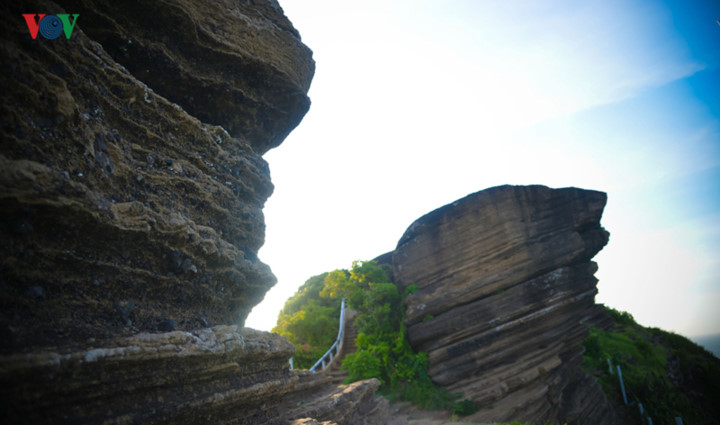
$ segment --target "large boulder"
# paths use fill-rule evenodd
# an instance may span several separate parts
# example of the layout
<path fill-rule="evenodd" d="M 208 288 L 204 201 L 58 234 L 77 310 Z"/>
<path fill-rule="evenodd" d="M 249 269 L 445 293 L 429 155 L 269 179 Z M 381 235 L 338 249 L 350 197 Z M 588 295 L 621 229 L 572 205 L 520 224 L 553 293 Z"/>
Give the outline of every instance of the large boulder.
<path fill-rule="evenodd" d="M 395 279 L 402 290 L 416 284 L 418 290 L 406 299 L 406 323 L 410 342 L 415 349 L 429 353 L 429 374 L 435 382 L 473 401 L 481 410 L 471 418 L 477 421 L 531 420 L 568 421 L 581 419 L 584 424 L 613 423 L 615 417 L 607 399 L 597 384 L 579 369 L 583 350 L 580 342 L 587 336 L 588 322 L 602 324 L 602 311 L 594 302 L 597 281 L 593 276 L 598 266 L 590 260 L 608 241 L 609 234 L 599 224 L 606 201 L 605 193 L 574 188 L 552 189 L 542 186 L 501 186 L 475 193 L 423 216 L 407 229 L 393 254 Z"/>

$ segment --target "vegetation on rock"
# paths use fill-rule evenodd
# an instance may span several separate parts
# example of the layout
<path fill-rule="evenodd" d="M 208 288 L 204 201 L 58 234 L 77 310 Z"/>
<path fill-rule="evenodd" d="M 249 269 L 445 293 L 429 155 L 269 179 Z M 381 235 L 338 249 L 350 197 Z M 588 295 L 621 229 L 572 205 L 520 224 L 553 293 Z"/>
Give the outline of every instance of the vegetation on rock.
<path fill-rule="evenodd" d="M 468 415 L 477 411 L 476 405 L 435 385 L 427 375 L 427 354 L 414 352 L 408 342 L 404 320 L 403 299 L 418 289 L 412 284 L 402 294 L 392 280 L 391 268 L 372 262 L 354 262 L 350 270 L 337 270 L 310 278 L 284 306 L 274 330 L 287 338 L 298 347 L 295 363 L 299 368 L 309 368 L 332 344 L 337 334 L 337 322 L 342 298 L 346 298 L 349 308 L 359 312 L 355 324 L 358 328 L 357 351 L 346 356 L 341 366 L 348 374 L 347 383 L 376 377 L 382 384 L 379 393 L 391 400 L 407 400 L 423 408 L 448 409 L 455 415 Z M 682 417 L 686 423 L 706 424 L 717 423 L 719 411 L 713 404 L 720 393 L 720 361 L 706 350 L 681 336 L 655 328 L 638 326 L 631 314 L 607 309 L 615 324 L 609 331 L 591 327 L 590 337 L 583 342 L 585 349 L 583 368 L 597 379 L 606 393 L 616 400 L 619 406 L 623 404 L 616 367 L 621 367 L 629 400 L 637 403 L 627 408 L 627 417 L 632 418 L 639 414 L 638 402 L 643 404 L 645 412 L 657 422 L 669 418 Z"/>
<path fill-rule="evenodd" d="M 410 286 L 401 294 L 391 278 L 392 271 L 389 265 L 379 265 L 373 261 L 355 261 L 350 270 L 337 270 L 312 277 L 286 303 L 278 318 L 278 325 L 272 330 L 288 338 L 298 348 L 294 363 L 300 368 L 309 368 L 331 346 L 337 333 L 337 323 L 341 299 L 346 298 L 349 308 L 359 312 L 355 322 L 358 329 L 357 351 L 346 356 L 341 366 L 348 374 L 347 383 L 376 377 L 382 384 L 380 393 L 391 399 L 400 399 L 410 401 L 422 408 L 452 408 L 454 396 L 434 384 L 427 375 L 427 353 L 414 353 L 408 341 L 404 321 L 403 298 L 414 291 L 416 287 Z M 467 403 L 455 406 L 454 411 L 461 414 L 470 412 L 470 407 Z"/>
<path fill-rule="evenodd" d="M 716 424 L 720 418 L 720 412 L 716 403 L 720 396 L 720 360 L 705 349 L 682 336 L 656 328 L 646 328 L 636 323 L 632 315 L 612 309 L 607 309 L 614 322 L 613 330 L 609 331 L 591 328 L 590 337 L 583 342 L 586 349 L 583 366 L 586 371 L 595 376 L 607 394 L 616 398 L 619 404 L 624 404 L 622 397 L 616 366 L 620 366 L 629 401 L 643 404 L 644 410 L 656 423 L 672 421 L 673 417 L 682 417 L 685 423 L 702 424 Z M 628 409 L 628 415 L 639 415 L 639 408 L 634 405 Z"/>
<path fill-rule="evenodd" d="M 609 234 L 600 223 L 607 196 L 601 192 L 572 188 L 553 189 L 543 186 L 515 186 L 505 185 L 479 191 L 434 210 L 414 221 L 405 231 L 392 255 L 395 282 L 401 291 L 413 284 L 419 289 L 404 300 L 408 338 L 413 348 L 428 353 L 428 373 L 433 382 L 472 401 L 480 409 L 471 415 L 473 421 L 488 423 L 501 419 L 527 418 L 539 422 L 573 422 L 581 418 L 584 425 L 602 425 L 619 422 L 610 400 L 595 381 L 578 370 L 582 360 L 581 344 L 587 334 L 588 325 L 604 315 L 604 308 L 595 305 L 597 264 L 590 260 L 609 241 Z"/>

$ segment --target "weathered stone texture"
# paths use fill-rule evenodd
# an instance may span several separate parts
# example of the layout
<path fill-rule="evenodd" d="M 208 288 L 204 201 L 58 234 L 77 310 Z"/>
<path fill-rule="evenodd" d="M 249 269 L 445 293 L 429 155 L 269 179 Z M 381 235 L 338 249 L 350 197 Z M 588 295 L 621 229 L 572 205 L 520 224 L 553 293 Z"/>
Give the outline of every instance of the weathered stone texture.
<path fill-rule="evenodd" d="M 283 399 L 282 408 L 286 413 L 282 416 L 292 418 L 311 418 L 323 423 L 329 422 L 352 425 L 378 425 L 387 423 L 389 418 L 389 401 L 374 394 L 380 386 L 380 381 L 373 379 L 358 381 L 348 385 L 333 385 L 329 382 L 333 379 L 323 372 L 313 374 L 307 371 L 297 371 L 301 381 L 295 386 L 295 390 Z"/>
<path fill-rule="evenodd" d="M 146 333 L 120 339 L 102 347 L 66 353 L 49 351 L 4 356 L 0 362 L 0 395 L 2 399 L 0 415 L 11 423 L 45 424 L 52 423 L 95 424 L 101 423 L 116 424 L 134 423 L 153 424 L 287 424 L 299 418 L 308 418 L 349 425 L 380 424 L 388 421 L 387 401 L 374 395 L 380 383 L 376 380 L 361 381 L 347 386 L 328 385 L 327 380 L 319 379 L 305 371 L 290 371 L 288 360 L 296 350 L 285 338 L 277 335 L 233 326 L 218 326 L 189 332 Z"/>
<path fill-rule="evenodd" d="M 432 212 L 414 222 L 401 239 L 393 256 L 395 278 L 402 290 L 414 283 L 419 290 L 406 299 L 408 335 L 413 348 L 429 353 L 430 375 L 434 381 L 476 402 L 482 409 L 471 419 L 482 421 L 499 420 L 566 421 L 583 417 L 583 423 L 612 423 L 613 415 L 605 396 L 596 384 L 578 369 L 582 352 L 581 342 L 587 335 L 587 321 L 600 321 L 601 310 L 594 304 L 597 282 L 593 275 L 598 267 L 590 260 L 608 241 L 608 234 L 599 224 L 606 201 L 605 193 L 571 188 L 553 190 L 542 186 L 502 186 L 475 193 Z"/>
<path fill-rule="evenodd" d="M 307 95 L 314 72 L 313 53 L 300 41 L 300 37 L 276 1 L 197 0 L 129 1 L 95 0 L 65 0 L 64 8 L 81 13 L 83 30 L 135 76 L 167 99 L 178 104 L 202 122 L 223 126 L 233 137 L 243 138 L 260 154 L 279 145 L 304 116 L 310 105 Z"/>
<path fill-rule="evenodd" d="M 50 14 L 63 12 L 56 4 L 38 1 L 3 5 L 4 16 L 17 16 L 16 24 L 3 26 L 0 53 L 2 66 L 0 136 L 0 282 L 2 289 L 0 332 L 0 353 L 71 344 L 75 350 L 88 344 L 88 337 L 101 340 L 143 332 L 199 329 L 218 324 L 240 324 L 276 280 L 269 269 L 256 255 L 264 240 L 263 204 L 273 190 L 262 151 L 277 145 L 308 109 L 306 92 L 312 72 L 312 58 L 275 2 L 238 5 L 219 12 L 220 2 L 108 2 L 93 9 L 72 3 L 70 11 L 80 13 L 72 39 L 32 40 L 20 14 L 35 10 Z M 216 103 L 217 109 L 200 107 L 209 114 L 225 110 L 238 120 L 246 120 L 247 132 L 237 129 L 231 136 L 222 127 L 206 124 L 185 111 L 200 105 L 181 96 L 199 91 L 213 93 L 211 81 L 236 87 L 246 83 L 268 109 L 239 100 L 231 106 Z M 121 38 L 134 49 L 129 59 L 88 38 L 83 29 L 100 25 L 109 39 Z M 181 107 L 158 94 L 116 61 L 128 60 L 137 69 L 149 71 L 169 97 L 178 96 Z M 282 126 L 285 130 L 269 129 L 255 119 L 262 109 L 263 120 Z M 154 55 L 166 40 L 170 54 L 160 59 Z M 174 77 L 164 67 L 174 68 L 185 77 Z M 211 76 L 189 66 L 190 61 L 208 72 Z M 289 102 L 276 93 L 286 93 L 294 102 Z M 230 126 L 217 115 L 213 121 Z M 237 51 L 231 51 L 232 42 L 240 43 Z M 232 79 L 221 71 L 232 70 Z M 169 28 L 166 39 L 158 38 Z"/>
<path fill-rule="evenodd" d="M 167 333 L 141 334 L 115 341 L 102 347 L 67 353 L 46 351 L 3 357 L 0 367 L 2 399 L 15 401 L 3 406 L 3 414 L 14 423 L 63 423 L 86 424 L 110 423 L 195 424 L 203 422 L 252 424 L 265 422 L 278 416 L 278 412 L 259 410 L 260 405 L 278 403 L 281 397 L 291 391 L 298 378 L 288 371 L 287 360 L 296 350 L 287 340 L 276 335 L 249 330 L 239 332 L 236 326 L 218 326 L 213 328 L 188 332 L 176 331 Z"/>
<path fill-rule="evenodd" d="M 276 281 L 269 268 L 256 257 L 264 239 L 263 204 L 273 190 L 263 153 L 276 145 L 297 125 L 309 107 L 307 92 L 314 67 L 311 55 L 275 1 L 173 1 L 148 2 L 64 2 L 67 12 L 80 14 L 71 39 L 31 39 L 21 13 L 65 13 L 57 4 L 46 1 L 3 2 L 0 11 L 11 22 L 0 28 L 0 357 L 0 423 L 46 424 L 53 423 L 94 424 L 284 424 L 316 413 L 317 419 L 342 424 L 364 423 L 366 417 L 386 421 L 387 411 L 374 395 L 378 381 L 366 381 L 347 387 L 307 381 L 302 373 L 288 370 L 294 346 L 278 335 L 241 328 L 247 315 Z M 306 399 L 305 408 L 282 404 L 297 393 L 328 397 Z"/>

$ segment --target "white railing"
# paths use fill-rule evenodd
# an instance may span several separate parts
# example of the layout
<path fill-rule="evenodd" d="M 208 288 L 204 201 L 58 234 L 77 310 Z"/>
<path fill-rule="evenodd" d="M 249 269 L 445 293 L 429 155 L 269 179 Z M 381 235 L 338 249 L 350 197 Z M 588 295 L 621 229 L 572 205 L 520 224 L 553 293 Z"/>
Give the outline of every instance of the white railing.
<path fill-rule="evenodd" d="M 331 347 L 310 369 L 311 372 L 315 373 L 319 366 L 323 371 L 328 367 L 341 351 L 344 336 L 345 324 L 345 299 L 343 299 L 341 305 L 341 309 L 339 323 L 339 329 L 337 339 Z"/>

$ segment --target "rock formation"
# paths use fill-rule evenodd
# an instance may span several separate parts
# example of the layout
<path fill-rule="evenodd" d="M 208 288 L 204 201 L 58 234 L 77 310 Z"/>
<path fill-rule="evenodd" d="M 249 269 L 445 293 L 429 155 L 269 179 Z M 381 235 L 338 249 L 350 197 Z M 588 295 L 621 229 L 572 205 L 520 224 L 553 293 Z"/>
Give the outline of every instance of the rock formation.
<path fill-rule="evenodd" d="M 0 417 L 4 423 L 285 423 L 307 412 L 276 407 L 307 379 L 287 366 L 294 349 L 283 337 L 241 329 L 246 317 L 275 281 L 270 269 L 256 257 L 264 238 L 263 204 L 273 190 L 263 153 L 279 144 L 300 121 L 310 105 L 306 94 L 315 68 L 311 54 L 274 0 L 245 2 L 172 0 L 154 2 L 68 1 L 60 5 L 41 1 L 3 2 L 1 10 L 9 22 L 0 29 L 0 97 L 0 303 Z M 21 14 L 79 14 L 71 38 L 33 38 Z M 321 419 L 350 424 L 373 396 L 377 383 L 370 382 L 339 390 L 335 401 L 347 409 Z M 322 417 L 329 407 L 312 410 Z"/>
<path fill-rule="evenodd" d="M 406 299 L 406 322 L 410 342 L 416 350 L 429 352 L 429 375 L 437 383 L 475 402 L 481 410 L 469 419 L 482 422 L 518 420 L 571 422 L 578 419 L 584 424 L 608 424 L 617 422 L 614 412 L 598 384 L 579 369 L 583 350 L 581 342 L 587 335 L 588 322 L 602 323 L 601 311 L 594 303 L 597 282 L 593 275 L 598 266 L 590 259 L 608 242 L 608 234 L 599 223 L 606 200 L 605 193 L 571 188 L 553 190 L 542 186 L 501 186 L 475 193 L 423 216 L 408 228 L 393 254 L 395 280 L 403 290 L 411 284 L 418 285 L 418 291 Z"/>
<path fill-rule="evenodd" d="M 131 74 L 165 98 L 180 105 L 190 114 L 204 123 L 220 125 L 232 136 L 250 144 L 256 153 L 261 154 L 279 145 L 304 116 L 310 104 L 307 94 L 314 71 L 314 63 L 309 49 L 301 43 L 299 34 L 274 1 L 193 0 L 155 1 L 67 0 L 63 2 L 65 9 L 80 12 L 82 29 L 116 60 L 128 69 Z"/>

